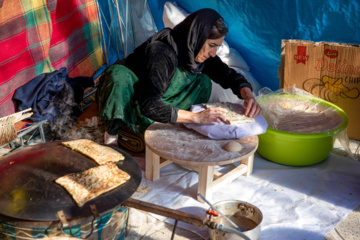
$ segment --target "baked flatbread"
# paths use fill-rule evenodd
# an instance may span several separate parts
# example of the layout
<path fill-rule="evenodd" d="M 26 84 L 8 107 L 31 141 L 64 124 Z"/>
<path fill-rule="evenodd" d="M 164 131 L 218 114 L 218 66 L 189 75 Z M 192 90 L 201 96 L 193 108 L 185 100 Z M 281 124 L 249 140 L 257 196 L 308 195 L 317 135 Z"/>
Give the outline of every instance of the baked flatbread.
<path fill-rule="evenodd" d="M 100 165 L 105 163 L 109 161 L 115 162 L 120 160 L 124 160 L 125 158 L 121 153 L 109 147 L 98 144 L 95 142 L 91 140 L 87 139 L 77 139 L 79 140 L 74 140 L 63 142 L 61 143 L 64 145 L 89 157 L 94 160 Z"/>
<path fill-rule="evenodd" d="M 81 207 L 87 202 L 106 192 L 107 192 L 117 187 L 126 182 L 130 178 L 129 174 L 119 169 L 114 162 L 107 162 L 101 165 L 84 171 L 80 173 L 71 173 L 55 180 L 55 182 L 65 188 L 69 193 L 75 201 L 78 206 Z"/>
<path fill-rule="evenodd" d="M 230 124 L 231 125 L 235 125 L 244 123 L 248 123 L 255 122 L 255 119 L 250 117 L 245 116 L 243 113 L 241 106 L 238 104 L 227 102 L 218 102 L 216 103 L 205 103 L 201 104 L 206 108 L 210 108 L 219 107 L 226 109 L 228 111 L 225 113 L 221 112 L 221 114 L 225 115 L 226 119 L 226 123 Z"/>

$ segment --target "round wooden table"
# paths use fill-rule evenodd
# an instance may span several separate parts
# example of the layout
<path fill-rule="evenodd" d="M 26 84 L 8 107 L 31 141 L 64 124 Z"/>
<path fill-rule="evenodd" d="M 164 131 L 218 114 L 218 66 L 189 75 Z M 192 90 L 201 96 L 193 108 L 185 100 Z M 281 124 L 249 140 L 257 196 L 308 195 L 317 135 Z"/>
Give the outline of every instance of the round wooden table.
<path fill-rule="evenodd" d="M 193 130 L 187 128 L 181 124 L 166 124 L 155 122 L 146 129 L 145 134 L 146 151 L 145 154 L 145 177 L 153 182 L 160 177 L 160 169 L 172 163 L 178 164 L 196 171 L 199 173 L 198 192 L 210 201 L 213 187 L 218 184 L 225 181 L 229 182 L 241 175 L 249 176 L 252 172 L 253 166 L 254 154 L 258 146 L 258 137 L 254 136 L 241 139 L 236 139 L 214 140 L 200 134 Z M 215 166 L 228 164 L 236 162 L 240 162 L 239 166 L 224 174 L 213 171 Z M 228 152 L 222 147 L 230 141 L 238 141 L 243 147 L 240 152 Z M 197 200 L 202 201 L 198 196 Z"/>

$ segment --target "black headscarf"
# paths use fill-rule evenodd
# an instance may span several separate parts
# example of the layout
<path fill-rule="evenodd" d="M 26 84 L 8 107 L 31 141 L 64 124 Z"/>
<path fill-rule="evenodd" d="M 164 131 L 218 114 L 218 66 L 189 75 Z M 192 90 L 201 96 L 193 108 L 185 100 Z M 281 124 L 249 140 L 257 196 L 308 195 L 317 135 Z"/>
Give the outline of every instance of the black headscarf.
<path fill-rule="evenodd" d="M 203 68 L 204 64 L 195 62 L 195 58 L 199 52 L 209 36 L 212 28 L 215 23 L 221 16 L 213 9 L 206 8 L 197 11 L 193 13 L 188 16 L 181 22 L 175 26 L 173 30 L 169 29 L 165 29 L 155 34 L 151 37 L 150 42 L 159 41 L 167 42 L 175 51 L 178 57 L 179 61 L 179 65 L 186 70 L 191 73 L 200 73 Z"/>

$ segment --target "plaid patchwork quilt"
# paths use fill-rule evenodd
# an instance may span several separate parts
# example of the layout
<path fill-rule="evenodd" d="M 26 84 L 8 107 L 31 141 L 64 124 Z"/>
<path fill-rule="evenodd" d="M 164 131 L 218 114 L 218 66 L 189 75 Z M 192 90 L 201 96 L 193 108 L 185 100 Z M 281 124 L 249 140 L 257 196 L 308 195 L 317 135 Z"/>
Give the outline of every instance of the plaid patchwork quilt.
<path fill-rule="evenodd" d="M 100 68 L 103 63 L 99 22 L 95 0 L 0 0 L 0 117 L 10 115 L 16 111 L 16 107 L 12 101 L 12 97 L 16 89 L 28 82 L 40 74 L 57 70 L 63 67 L 67 68 L 69 72 L 69 77 L 86 76 L 92 76 Z"/>

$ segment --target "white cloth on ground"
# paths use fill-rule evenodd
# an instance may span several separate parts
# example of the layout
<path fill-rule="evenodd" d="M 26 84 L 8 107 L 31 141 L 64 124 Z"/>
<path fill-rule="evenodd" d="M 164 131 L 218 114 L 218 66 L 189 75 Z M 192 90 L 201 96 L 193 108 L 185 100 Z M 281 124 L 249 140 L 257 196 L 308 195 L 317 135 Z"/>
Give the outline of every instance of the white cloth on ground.
<path fill-rule="evenodd" d="M 248 202 L 256 206 L 262 211 L 263 217 L 260 240 L 301 240 L 306 239 L 321 240 L 343 220 L 353 210 L 359 205 L 360 193 L 360 162 L 331 153 L 326 160 L 316 165 L 304 167 L 293 167 L 280 165 L 266 160 L 259 155 L 255 154 L 253 173 L 249 177 L 241 176 L 229 183 L 224 182 L 213 189 L 211 204 L 219 201 L 235 199 Z M 196 172 L 175 164 L 171 164 L 161 169 L 159 179 L 153 182 L 144 177 L 139 188 L 148 190 L 135 192 L 132 198 L 138 199 L 165 207 L 205 217 L 205 212 L 210 206 L 196 201 L 198 177 Z M 197 227 L 180 221 L 177 226 L 199 233 L 205 238 L 209 237 L 207 227 Z M 157 215 L 153 215 L 158 219 L 174 224 L 174 220 Z M 219 166 L 215 170 L 221 172 L 223 168 Z M 233 164 L 226 165 L 229 169 Z"/>

